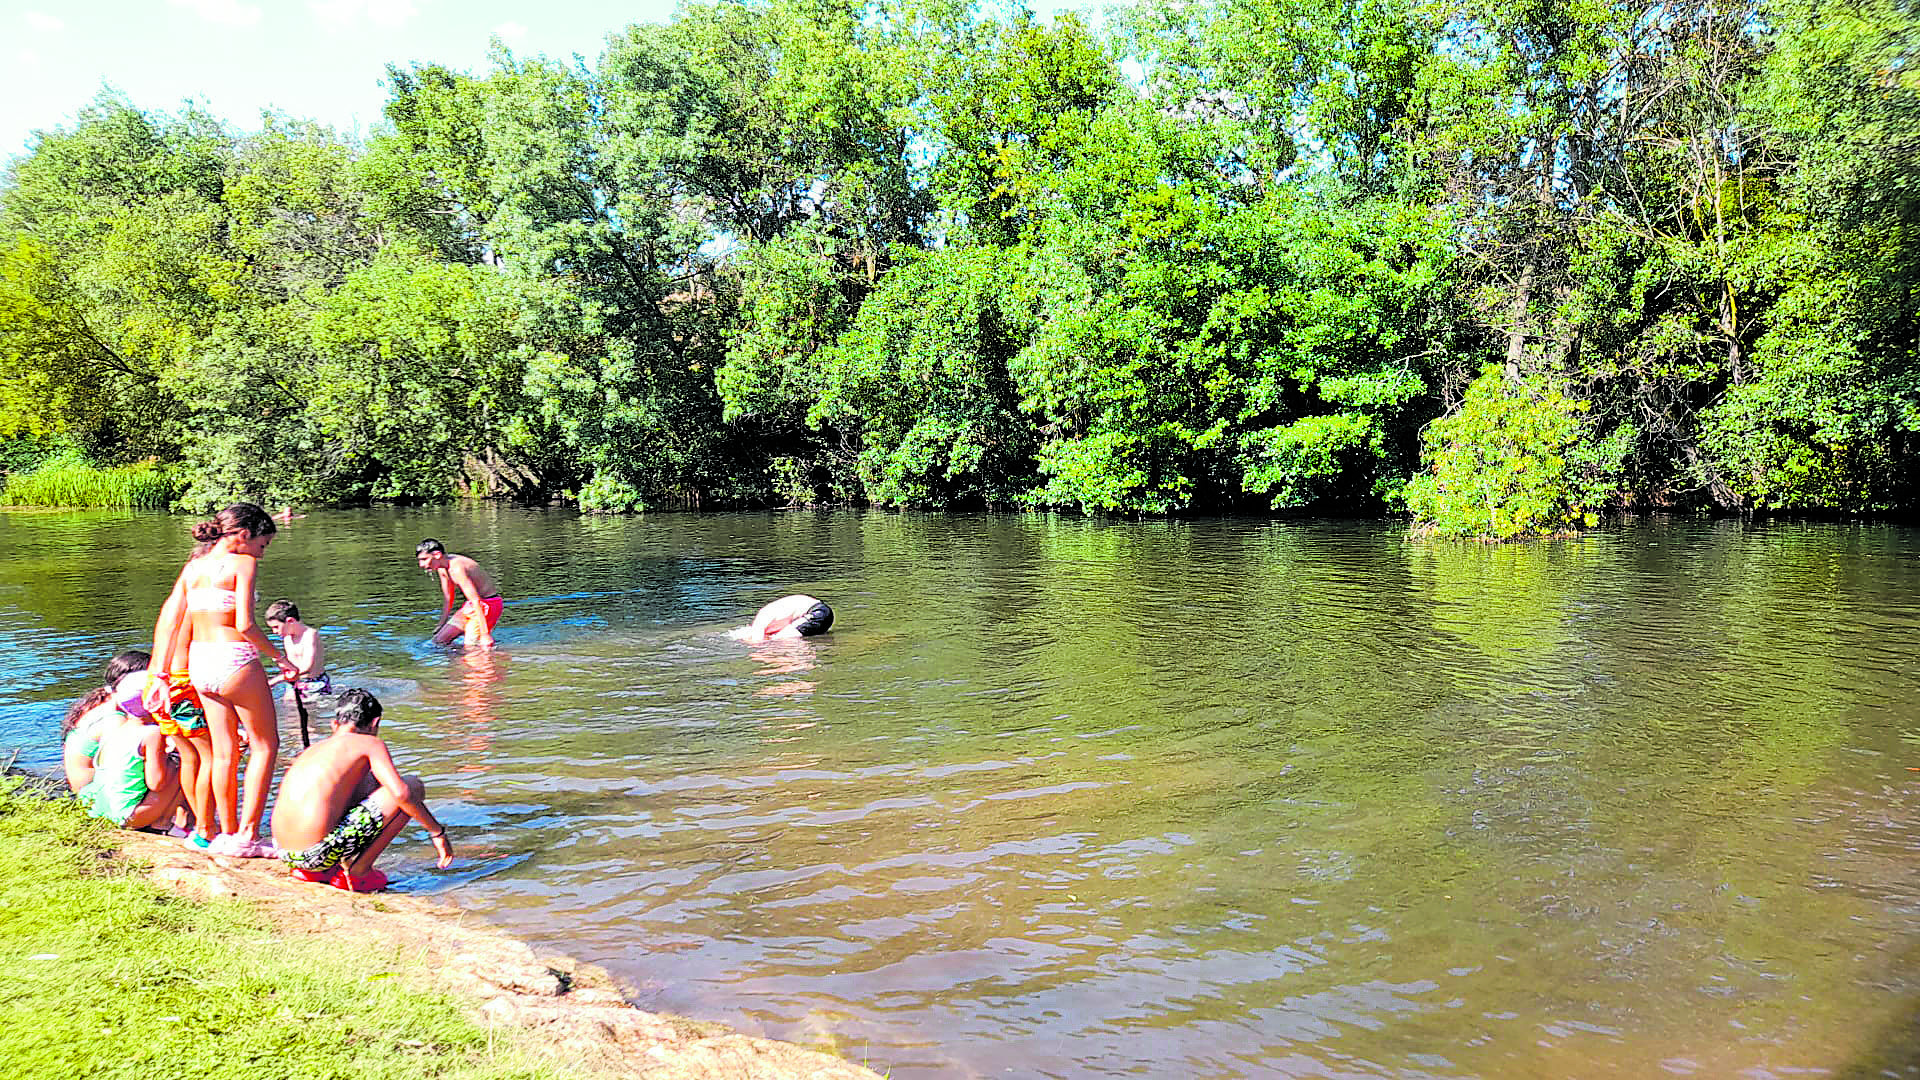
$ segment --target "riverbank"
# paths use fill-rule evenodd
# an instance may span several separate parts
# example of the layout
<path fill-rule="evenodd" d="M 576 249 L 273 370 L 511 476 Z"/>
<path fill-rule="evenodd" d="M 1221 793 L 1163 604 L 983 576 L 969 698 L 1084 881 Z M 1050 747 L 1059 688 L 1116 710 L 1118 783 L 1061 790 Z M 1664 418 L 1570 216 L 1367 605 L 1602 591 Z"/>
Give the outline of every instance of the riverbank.
<path fill-rule="evenodd" d="M 0 995 L 0 1057 L 23 1075 L 146 1076 L 167 1063 L 194 1062 L 194 1073 L 298 1077 L 645 1078 L 649 1080 L 873 1080 L 875 1072 L 833 1055 L 630 1007 L 619 985 L 604 970 L 542 953 L 444 903 L 399 893 L 352 895 L 291 880 L 272 862 L 208 857 L 158 836 L 108 828 L 35 779 L 9 775 L 0 780 L 0 960 L 11 975 Z"/>

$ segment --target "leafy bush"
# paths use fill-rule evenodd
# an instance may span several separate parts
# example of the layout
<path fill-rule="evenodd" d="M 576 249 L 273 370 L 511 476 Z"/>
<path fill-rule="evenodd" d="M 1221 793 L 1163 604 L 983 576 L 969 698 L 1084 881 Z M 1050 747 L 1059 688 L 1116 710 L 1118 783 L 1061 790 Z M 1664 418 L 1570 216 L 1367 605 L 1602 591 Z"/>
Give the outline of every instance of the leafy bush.
<path fill-rule="evenodd" d="M 57 457 L 78 455 L 78 448 L 70 441 L 59 436 L 23 434 L 0 439 L 0 475 L 28 472 Z"/>
<path fill-rule="evenodd" d="M 1503 541 L 1528 536 L 1548 535 L 1598 523 L 1598 511 L 1615 495 L 1621 463 L 1632 442 L 1633 431 L 1623 425 L 1604 440 L 1596 439 L 1586 419 L 1589 403 L 1568 397 L 1541 379 L 1507 380 L 1497 366 L 1489 366 L 1468 390 L 1458 410 L 1433 422 L 1423 436 L 1425 468 L 1408 483 L 1403 494 L 1418 531 L 1431 535 Z"/>
<path fill-rule="evenodd" d="M 642 493 L 629 482 L 611 473 L 601 472 L 579 490 L 577 497 L 579 508 L 584 512 L 615 514 L 637 512 L 646 509 Z"/>
<path fill-rule="evenodd" d="M 1303 507 L 1328 495 L 1344 476 L 1363 471 L 1352 462 L 1361 453 L 1384 456 L 1378 448 L 1382 434 L 1374 418 L 1356 412 L 1305 417 L 1286 426 L 1251 433 L 1243 440 L 1254 462 L 1245 473 L 1242 487 L 1251 492 L 1271 493 L 1272 508 Z"/>

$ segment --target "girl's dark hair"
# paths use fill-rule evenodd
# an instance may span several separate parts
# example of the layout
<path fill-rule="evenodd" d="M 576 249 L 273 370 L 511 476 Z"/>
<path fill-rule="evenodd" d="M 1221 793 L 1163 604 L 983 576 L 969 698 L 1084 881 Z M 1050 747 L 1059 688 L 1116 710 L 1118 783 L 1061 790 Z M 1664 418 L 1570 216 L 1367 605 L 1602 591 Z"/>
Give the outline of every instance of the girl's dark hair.
<path fill-rule="evenodd" d="M 277 530 L 275 522 L 260 506 L 250 503 L 236 503 L 221 511 L 211 519 L 196 524 L 192 530 L 192 537 L 204 547 L 228 535 L 245 533 L 249 538 L 275 534 Z"/>
<path fill-rule="evenodd" d="M 142 650 L 126 650 L 113 657 L 105 668 L 103 685 L 91 691 L 69 708 L 62 722 L 61 731 L 63 735 L 73 729 L 84 714 L 108 699 L 117 683 L 128 674 L 146 669 L 151 661 L 151 654 Z"/>

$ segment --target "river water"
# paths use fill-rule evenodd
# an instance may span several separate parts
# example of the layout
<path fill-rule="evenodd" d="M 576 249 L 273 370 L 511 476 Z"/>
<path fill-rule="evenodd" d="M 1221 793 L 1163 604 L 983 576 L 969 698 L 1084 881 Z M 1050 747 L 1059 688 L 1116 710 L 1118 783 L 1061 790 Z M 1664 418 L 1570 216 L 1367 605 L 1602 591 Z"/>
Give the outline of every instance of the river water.
<path fill-rule="evenodd" d="M 438 874 L 416 829 L 387 857 L 398 888 L 446 896 L 533 941 L 604 965 L 640 988 L 637 1004 L 830 1048 L 898 1077 L 1920 1076 L 1920 533 L 1893 528 L 1642 521 L 1574 540 L 1496 548 L 1411 542 L 1393 525 L 1240 521 L 1119 524 L 1047 517 L 784 513 L 586 518 L 558 511 L 464 508 L 314 513 L 285 527 L 262 564 L 262 603 L 285 595 L 323 628 L 337 686 L 367 685 L 389 706 L 383 731 L 453 830 L 459 862 Z M 180 517 L 0 511 L 0 752 L 54 767 L 57 716 L 113 651 L 144 639 L 188 544 Z M 495 569 L 509 601 L 491 656 L 427 646 L 440 598 L 410 553 L 429 534 Z M 824 639 L 750 649 L 724 637 L 762 602 L 795 590 L 828 598 L 840 620 Z"/>

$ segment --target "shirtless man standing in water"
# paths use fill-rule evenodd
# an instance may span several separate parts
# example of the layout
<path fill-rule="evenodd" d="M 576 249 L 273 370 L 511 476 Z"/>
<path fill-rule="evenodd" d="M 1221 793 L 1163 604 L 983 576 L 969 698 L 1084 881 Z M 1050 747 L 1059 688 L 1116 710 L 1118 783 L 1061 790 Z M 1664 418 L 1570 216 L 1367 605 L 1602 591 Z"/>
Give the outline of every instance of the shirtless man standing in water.
<path fill-rule="evenodd" d="M 365 690 L 353 689 L 341 694 L 330 737 L 298 755 L 284 776 L 272 816 L 273 841 L 295 877 L 357 892 L 379 890 L 388 880 L 372 865 L 409 819 L 417 821 L 428 831 L 442 869 L 451 864 L 452 852 L 444 827 L 425 805 L 423 782 L 413 775 L 400 775 L 378 730 L 383 707 Z"/>
<path fill-rule="evenodd" d="M 444 603 L 438 626 L 432 637 L 433 644 L 445 645 L 466 634 L 467 644 L 493 648 L 492 630 L 499 620 L 503 606 L 501 595 L 491 575 L 469 556 L 448 553 L 440 541 L 428 537 L 416 547 L 417 564 L 424 570 L 437 573 L 443 591 Z M 464 594 L 466 603 L 456 611 L 454 606 L 456 597 Z"/>

